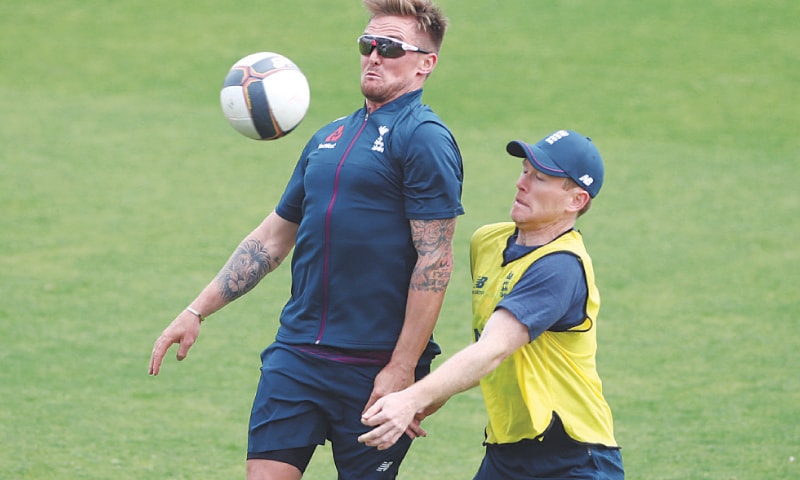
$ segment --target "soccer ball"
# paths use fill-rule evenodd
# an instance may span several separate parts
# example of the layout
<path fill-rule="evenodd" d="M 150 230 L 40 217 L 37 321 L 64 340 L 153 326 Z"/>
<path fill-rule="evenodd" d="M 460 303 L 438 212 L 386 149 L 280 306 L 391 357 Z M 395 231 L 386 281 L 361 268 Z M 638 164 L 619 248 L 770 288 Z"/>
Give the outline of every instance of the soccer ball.
<path fill-rule="evenodd" d="M 270 52 L 261 52 L 249 55 L 236 62 L 229 71 L 225 79 L 220 95 L 221 105 L 226 118 L 234 129 L 247 137 L 258 140 L 271 140 L 280 138 L 286 135 L 299 125 L 308 110 L 310 99 L 310 92 L 307 80 L 296 64 L 283 55 Z"/>

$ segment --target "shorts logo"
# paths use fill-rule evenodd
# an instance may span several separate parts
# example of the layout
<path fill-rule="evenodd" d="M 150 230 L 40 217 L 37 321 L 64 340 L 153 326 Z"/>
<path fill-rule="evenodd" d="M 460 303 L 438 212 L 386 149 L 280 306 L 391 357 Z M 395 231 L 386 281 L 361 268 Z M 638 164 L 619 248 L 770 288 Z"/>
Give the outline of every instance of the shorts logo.
<path fill-rule="evenodd" d="M 388 471 L 388 470 L 391 466 L 394 463 L 391 461 L 385 461 L 375 470 L 378 472 L 383 472 Z"/>
<path fill-rule="evenodd" d="M 379 126 L 379 132 L 380 136 L 376 139 L 372 147 L 372 151 L 375 151 L 383 153 L 384 151 L 384 141 L 383 136 L 390 131 L 387 126 Z"/>

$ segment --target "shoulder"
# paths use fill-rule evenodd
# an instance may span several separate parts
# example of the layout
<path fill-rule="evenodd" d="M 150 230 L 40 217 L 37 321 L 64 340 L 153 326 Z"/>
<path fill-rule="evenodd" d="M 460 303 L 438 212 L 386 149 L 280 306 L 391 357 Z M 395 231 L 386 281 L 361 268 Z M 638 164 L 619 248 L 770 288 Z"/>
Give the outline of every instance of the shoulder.
<path fill-rule="evenodd" d="M 312 137 L 311 143 L 325 141 L 335 141 L 345 133 L 344 130 L 352 128 L 353 125 L 361 122 L 365 113 L 363 108 L 350 113 L 352 114 L 339 117 L 329 122 L 318 129 Z"/>
<path fill-rule="evenodd" d="M 418 105 L 409 111 L 409 117 L 412 121 L 408 122 L 415 135 L 444 136 L 452 138 L 453 134 L 447 125 L 431 108 L 426 105 Z"/>
<path fill-rule="evenodd" d="M 536 277 L 542 277 L 551 279 L 556 278 L 582 278 L 583 271 L 580 257 L 575 253 L 568 251 L 557 251 L 545 255 L 536 261 L 529 267 L 528 272 L 533 271 Z"/>
<path fill-rule="evenodd" d="M 499 222 L 497 223 L 487 224 L 476 229 L 472 236 L 472 241 L 474 242 L 497 236 L 503 236 L 507 237 L 515 231 L 516 227 L 513 222 Z"/>
<path fill-rule="evenodd" d="M 470 251 L 474 254 L 481 250 L 498 246 L 498 244 L 503 245 L 507 242 L 509 237 L 515 232 L 516 227 L 513 222 L 501 222 L 485 225 L 480 227 L 472 234 L 470 241 Z"/>
<path fill-rule="evenodd" d="M 421 92 L 414 92 L 401 100 L 406 102 L 398 112 L 397 111 L 395 128 L 398 133 L 412 135 L 416 138 L 420 136 L 424 136 L 429 138 L 444 137 L 452 139 L 452 132 L 442 119 L 427 105 L 422 103 L 420 99 Z"/>
<path fill-rule="evenodd" d="M 550 308 L 565 309 L 574 302 L 576 293 L 580 298 L 579 304 L 585 299 L 585 284 L 583 268 L 577 256 L 569 252 L 554 252 L 538 259 L 528 267 L 512 290 L 512 298 L 534 298 L 541 299 L 534 303 L 541 306 L 550 303 Z"/>

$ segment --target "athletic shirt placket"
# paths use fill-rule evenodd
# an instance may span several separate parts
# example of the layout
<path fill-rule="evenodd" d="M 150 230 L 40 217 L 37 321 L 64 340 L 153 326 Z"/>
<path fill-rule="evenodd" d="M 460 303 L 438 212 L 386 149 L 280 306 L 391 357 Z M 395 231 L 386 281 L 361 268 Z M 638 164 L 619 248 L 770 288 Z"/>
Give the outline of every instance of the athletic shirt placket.
<path fill-rule="evenodd" d="M 325 243 L 322 286 L 323 288 L 323 301 L 320 325 L 314 344 L 320 344 L 327 324 L 329 301 L 329 275 L 330 253 L 330 224 L 333 211 L 338 193 L 339 181 L 341 170 L 353 147 L 357 142 L 365 128 L 370 116 L 367 112 L 361 126 L 349 144 L 337 166 L 334 182 L 333 192 L 326 212 L 325 221 Z"/>

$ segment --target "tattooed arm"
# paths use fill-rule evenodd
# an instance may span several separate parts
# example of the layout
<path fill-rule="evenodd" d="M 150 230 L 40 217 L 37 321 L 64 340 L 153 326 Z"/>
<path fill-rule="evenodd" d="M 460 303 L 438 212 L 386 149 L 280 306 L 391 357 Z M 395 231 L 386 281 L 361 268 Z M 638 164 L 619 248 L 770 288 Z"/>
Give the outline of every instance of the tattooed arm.
<path fill-rule="evenodd" d="M 190 305 L 191 309 L 205 317 L 210 315 L 254 288 L 267 274 L 275 269 L 288 255 L 294 246 L 298 225 L 287 221 L 273 212 L 243 240 L 214 280 L 198 296 Z M 175 343 L 179 344 L 177 359 L 182 361 L 199 335 L 200 320 L 196 314 L 187 309 L 181 312 L 156 340 L 151 357 L 149 371 L 150 375 L 157 375 L 166 352 Z"/>
<path fill-rule="evenodd" d="M 453 268 L 453 254 L 452 245 L 456 222 L 455 218 L 439 220 L 411 220 L 412 238 L 418 254 L 418 258 L 410 282 L 404 324 L 390 361 L 376 377 L 373 391 L 367 404 L 365 410 L 381 397 L 389 393 L 403 389 L 414 382 L 414 373 L 417 363 L 431 336 L 441 308 Z"/>

